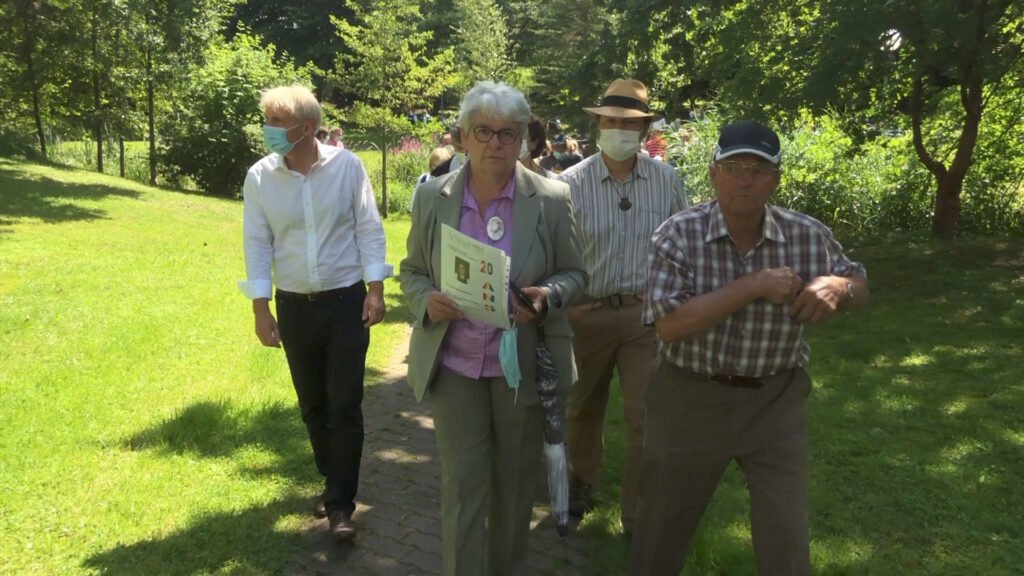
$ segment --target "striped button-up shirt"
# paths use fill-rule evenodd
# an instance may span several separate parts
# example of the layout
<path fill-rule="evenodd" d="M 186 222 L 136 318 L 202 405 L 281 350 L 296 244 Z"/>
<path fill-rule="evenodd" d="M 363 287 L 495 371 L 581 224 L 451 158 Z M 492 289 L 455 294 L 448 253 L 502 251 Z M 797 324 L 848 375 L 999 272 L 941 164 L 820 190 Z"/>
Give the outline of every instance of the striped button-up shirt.
<path fill-rule="evenodd" d="M 761 237 L 755 247 L 745 255 L 739 253 L 728 232 L 724 218 L 716 200 L 680 212 L 661 226 L 651 240 L 649 280 L 646 293 L 643 323 L 650 324 L 678 309 L 692 297 L 711 292 L 761 269 L 788 266 L 806 283 L 820 276 L 867 276 L 863 265 L 848 259 L 828 228 L 812 217 L 776 206 L 766 206 Z M 658 342 L 661 356 L 683 368 L 707 375 L 718 373 L 760 377 L 804 365 L 810 358 L 810 348 L 803 338 L 803 326 L 790 316 L 787 304 L 775 304 L 760 298 L 739 310 L 704 334 L 674 343 Z"/>
<path fill-rule="evenodd" d="M 616 294 L 643 294 L 646 283 L 648 245 L 652 234 L 669 217 L 687 206 L 682 181 L 672 166 L 638 153 L 635 168 L 625 181 L 619 181 L 609 172 L 600 152 L 561 173 L 559 179 L 569 184 L 574 215 L 577 223 L 583 259 L 590 278 L 587 293 L 590 297 L 600 298 Z M 630 208 L 623 211 L 619 205 L 626 198 Z"/>

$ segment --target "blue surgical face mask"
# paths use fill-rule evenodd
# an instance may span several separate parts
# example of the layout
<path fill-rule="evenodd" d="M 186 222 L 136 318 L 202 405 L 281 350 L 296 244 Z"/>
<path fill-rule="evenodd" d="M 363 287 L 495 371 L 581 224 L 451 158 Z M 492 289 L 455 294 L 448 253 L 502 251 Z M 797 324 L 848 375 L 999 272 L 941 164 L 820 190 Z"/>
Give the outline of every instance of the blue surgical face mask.
<path fill-rule="evenodd" d="M 302 138 L 294 142 L 290 142 L 287 137 L 287 133 L 291 130 L 301 125 L 301 123 L 289 128 L 278 127 L 267 125 L 263 125 L 263 133 L 265 145 L 273 152 L 277 153 L 283 156 L 289 153 Z"/>
<path fill-rule="evenodd" d="M 505 330 L 502 333 L 499 345 L 499 360 L 501 368 L 509 387 L 514 389 L 518 392 L 521 375 L 518 359 L 517 346 L 517 328 L 513 326 L 511 329 Z"/>
<path fill-rule="evenodd" d="M 553 154 L 556 159 L 561 159 L 565 157 L 567 153 L 559 151 L 554 151 Z"/>

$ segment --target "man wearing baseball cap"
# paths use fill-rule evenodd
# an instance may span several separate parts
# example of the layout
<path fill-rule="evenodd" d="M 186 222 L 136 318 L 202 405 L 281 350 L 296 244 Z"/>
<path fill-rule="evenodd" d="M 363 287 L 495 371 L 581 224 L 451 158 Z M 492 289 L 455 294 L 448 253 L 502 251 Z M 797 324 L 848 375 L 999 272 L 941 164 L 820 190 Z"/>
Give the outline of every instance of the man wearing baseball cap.
<path fill-rule="evenodd" d="M 651 240 L 651 255 L 643 317 L 644 323 L 655 326 L 661 344 L 646 400 L 645 450 L 635 533 L 628 573 L 635 576 L 679 575 L 701 517 L 726 467 L 734 459 L 744 474 L 750 496 L 752 533 L 759 574 L 796 576 L 811 574 L 807 520 L 807 442 L 805 408 L 812 384 L 804 367 L 811 352 L 803 337 L 804 327 L 830 319 L 837 311 L 862 307 L 869 294 L 864 266 L 848 259 L 828 228 L 809 216 L 767 203 L 780 184 L 781 148 L 776 132 L 755 122 L 737 122 L 723 127 L 708 172 L 717 199 L 680 212 L 660 226 Z"/>
<path fill-rule="evenodd" d="M 623 397 L 628 442 L 620 495 L 622 526 L 627 537 L 632 531 L 643 446 L 644 398 L 657 345 L 653 328 L 641 324 L 642 294 L 645 287 L 649 239 L 660 224 L 687 205 L 681 179 L 672 167 L 640 153 L 641 145 L 657 115 L 650 111 L 646 85 L 636 80 L 619 78 L 610 84 L 598 106 L 583 109 L 598 119 L 600 152 L 564 171 L 559 178 L 568 183 L 586 270 L 591 279 L 584 302 L 569 313 L 574 335 L 574 351 L 579 378 L 569 393 L 567 405 L 567 444 L 571 461 L 570 514 L 580 517 L 593 507 L 592 486 L 598 481 L 603 449 L 603 426 L 613 372 L 617 370 Z"/>

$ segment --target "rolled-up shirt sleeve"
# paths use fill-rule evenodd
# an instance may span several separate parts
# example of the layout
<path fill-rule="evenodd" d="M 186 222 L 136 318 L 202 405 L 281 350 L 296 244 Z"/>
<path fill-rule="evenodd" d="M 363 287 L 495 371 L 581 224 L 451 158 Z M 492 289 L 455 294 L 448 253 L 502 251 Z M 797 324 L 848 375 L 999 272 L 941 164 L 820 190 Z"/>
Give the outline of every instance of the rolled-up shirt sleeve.
<path fill-rule="evenodd" d="M 367 173 L 360 163 L 361 183 L 358 194 L 353 195 L 353 208 L 356 224 L 355 229 L 356 243 L 358 248 L 363 271 L 362 275 L 365 282 L 383 281 L 393 275 L 393 266 L 386 261 L 386 237 L 376 205 L 376 200 Z"/>
<path fill-rule="evenodd" d="M 243 242 L 246 273 L 246 280 L 238 281 L 238 287 L 248 299 L 271 298 L 272 292 L 273 232 L 266 216 L 259 192 L 256 174 L 250 171 L 246 177 L 243 189 Z"/>
<path fill-rule="evenodd" d="M 867 277 L 866 269 L 863 264 L 859 262 L 851 261 L 845 254 L 841 245 L 835 238 L 831 230 L 826 228 L 823 232 L 823 237 L 824 247 L 828 258 L 830 273 L 835 276 L 846 277 Z"/>
<path fill-rule="evenodd" d="M 690 266 L 686 261 L 686 253 L 679 238 L 674 232 L 673 224 L 670 219 L 660 227 L 651 238 L 649 254 L 649 267 L 642 319 L 643 325 L 651 326 L 659 319 L 672 313 L 695 295 L 693 276 Z"/>

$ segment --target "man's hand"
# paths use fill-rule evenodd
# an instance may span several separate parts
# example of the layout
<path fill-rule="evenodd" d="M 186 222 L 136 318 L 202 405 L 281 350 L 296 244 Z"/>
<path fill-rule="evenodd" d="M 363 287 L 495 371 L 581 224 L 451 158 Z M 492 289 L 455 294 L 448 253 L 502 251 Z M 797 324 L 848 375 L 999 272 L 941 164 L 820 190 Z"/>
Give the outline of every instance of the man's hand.
<path fill-rule="evenodd" d="M 813 324 L 821 322 L 829 318 L 836 313 L 841 299 L 841 295 L 845 292 L 845 280 L 825 276 L 814 279 L 804 287 L 790 307 L 790 314 L 799 322 L 807 324 Z M 841 287 L 839 281 L 843 282 Z"/>
<path fill-rule="evenodd" d="M 569 321 L 574 321 L 592 310 L 602 307 L 601 301 L 595 301 L 589 303 L 573 306 L 566 309 L 566 315 Z"/>
<path fill-rule="evenodd" d="M 773 304 L 782 304 L 790 301 L 797 296 L 802 285 L 802 279 L 788 267 L 766 268 L 755 273 L 754 279 L 759 295 Z"/>
<path fill-rule="evenodd" d="M 363 302 L 362 319 L 364 322 L 364 327 L 368 328 L 382 321 L 386 312 L 386 307 L 383 296 L 383 282 L 370 282 L 368 286 L 368 290 Z"/>
<path fill-rule="evenodd" d="M 280 348 L 281 346 L 280 334 L 277 323 L 273 315 L 269 309 L 269 300 L 265 298 L 262 298 L 253 300 L 253 307 L 255 322 L 255 331 L 259 340 L 264 346 Z"/>
<path fill-rule="evenodd" d="M 435 290 L 428 293 L 427 308 L 427 315 L 432 322 L 443 322 L 462 319 L 464 316 L 456 303 L 449 296 L 439 291 Z"/>

